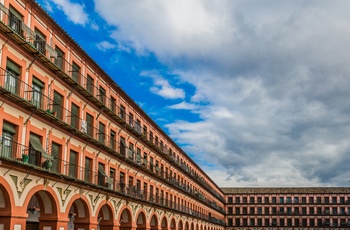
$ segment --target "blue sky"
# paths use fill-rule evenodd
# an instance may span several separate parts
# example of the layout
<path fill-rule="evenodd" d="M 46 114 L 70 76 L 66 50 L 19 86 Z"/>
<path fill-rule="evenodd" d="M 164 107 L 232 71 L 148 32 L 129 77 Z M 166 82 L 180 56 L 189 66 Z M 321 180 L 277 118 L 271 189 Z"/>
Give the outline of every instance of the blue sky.
<path fill-rule="evenodd" d="M 350 2 L 345 0 L 334 1 L 318 0 L 273 1 L 245 0 L 177 0 L 172 1 L 150 0 L 125 1 L 121 0 L 38 0 L 38 2 L 71 36 L 143 109 L 153 119 L 197 162 L 218 185 L 226 187 L 233 186 L 349 186 L 350 172 L 348 165 L 350 158 L 350 83 L 350 48 L 348 44 L 350 40 Z"/>

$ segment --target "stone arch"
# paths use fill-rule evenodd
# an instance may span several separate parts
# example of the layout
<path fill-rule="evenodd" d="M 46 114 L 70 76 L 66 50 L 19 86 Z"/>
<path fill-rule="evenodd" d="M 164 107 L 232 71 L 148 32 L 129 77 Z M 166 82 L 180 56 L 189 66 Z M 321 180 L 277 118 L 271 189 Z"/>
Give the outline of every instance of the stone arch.
<path fill-rule="evenodd" d="M 99 210 L 97 216 L 96 216 L 98 224 L 100 230 L 109 230 L 113 229 L 114 223 L 115 225 L 114 220 L 115 220 L 114 215 L 113 208 L 112 208 L 110 203 L 108 202 L 99 207 Z"/>
<path fill-rule="evenodd" d="M 187 220 L 185 223 L 184 230 L 189 230 L 189 224 Z"/>
<path fill-rule="evenodd" d="M 164 215 L 163 218 L 161 220 L 161 229 L 163 230 L 167 230 L 168 228 L 168 222 L 166 217 Z"/>
<path fill-rule="evenodd" d="M 145 230 L 146 228 L 147 222 L 145 213 L 142 211 L 140 211 L 136 217 L 136 230 Z"/>
<path fill-rule="evenodd" d="M 183 225 L 183 221 L 180 219 L 178 226 L 178 230 L 183 230 L 184 226 Z"/>
<path fill-rule="evenodd" d="M 119 219 L 120 226 L 120 230 L 131 230 L 132 226 L 132 218 L 131 211 L 127 208 L 125 207 L 121 212 Z"/>
<path fill-rule="evenodd" d="M 91 216 L 91 210 L 88 202 L 84 196 L 80 197 L 81 196 L 74 196 L 70 201 L 67 206 L 66 214 L 69 219 L 68 229 L 72 228 L 77 229 L 81 228 L 84 229 L 89 229 L 91 220 L 90 218 Z"/>
<path fill-rule="evenodd" d="M 176 222 L 174 218 L 172 218 L 170 222 L 170 230 L 176 230 Z"/>
<path fill-rule="evenodd" d="M 40 229 L 49 228 L 53 229 L 57 228 L 57 221 L 51 221 L 54 219 L 58 220 L 58 201 L 56 196 L 51 189 L 39 190 L 41 186 L 37 186 L 32 189 L 27 195 L 26 200 L 23 205 L 23 207 L 26 207 L 27 216 L 26 223 L 26 229 L 29 229 L 37 227 Z"/>
<path fill-rule="evenodd" d="M 13 210 L 12 206 L 15 205 L 10 201 L 14 201 L 13 194 L 8 192 L 12 191 L 11 190 L 10 186 L 8 184 L 4 179 L 3 181 L 0 177 L 0 223 L 0 229 L 1 227 L 4 229 L 10 229 L 11 218 L 9 218 L 11 215 L 11 213 Z"/>
<path fill-rule="evenodd" d="M 196 230 L 194 229 L 194 225 L 193 221 L 190 225 L 190 230 Z"/>
<path fill-rule="evenodd" d="M 158 230 L 158 220 L 156 214 L 152 214 L 154 215 L 151 215 L 150 222 L 150 229 L 153 230 Z"/>

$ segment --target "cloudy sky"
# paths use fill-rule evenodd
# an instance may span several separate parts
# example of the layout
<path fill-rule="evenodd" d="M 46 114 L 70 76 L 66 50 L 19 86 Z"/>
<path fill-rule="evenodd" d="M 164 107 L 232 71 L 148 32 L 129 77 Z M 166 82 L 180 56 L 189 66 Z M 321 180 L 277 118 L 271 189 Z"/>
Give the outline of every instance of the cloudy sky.
<path fill-rule="evenodd" d="M 291 1 L 259 0 L 132 0 L 37 0 L 41 5 L 108 74 L 196 161 L 219 186 L 350 186 L 350 16 L 350 0 L 295 0 Z"/>

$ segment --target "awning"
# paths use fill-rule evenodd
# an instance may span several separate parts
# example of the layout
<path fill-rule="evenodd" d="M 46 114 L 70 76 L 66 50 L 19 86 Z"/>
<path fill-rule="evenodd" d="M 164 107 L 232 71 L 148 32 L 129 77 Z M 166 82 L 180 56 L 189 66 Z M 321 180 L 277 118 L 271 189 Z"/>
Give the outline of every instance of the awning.
<path fill-rule="evenodd" d="M 107 174 L 105 172 L 103 165 L 99 164 L 98 167 L 98 172 L 102 174 L 103 176 L 107 176 Z"/>
<path fill-rule="evenodd" d="M 42 157 L 47 158 L 45 159 L 53 160 L 53 157 L 52 156 L 47 154 L 45 150 L 43 148 L 40 141 L 39 137 L 34 135 L 30 135 L 30 143 L 31 145 L 36 151 L 41 152 Z"/>

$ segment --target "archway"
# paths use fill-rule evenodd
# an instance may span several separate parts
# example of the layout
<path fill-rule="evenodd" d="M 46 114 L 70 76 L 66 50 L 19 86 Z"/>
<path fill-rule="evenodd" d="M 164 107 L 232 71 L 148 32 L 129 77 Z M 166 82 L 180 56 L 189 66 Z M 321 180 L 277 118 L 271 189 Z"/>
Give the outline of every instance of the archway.
<path fill-rule="evenodd" d="M 150 223 L 150 229 L 153 230 L 158 230 L 158 221 L 156 215 L 152 215 Z"/>
<path fill-rule="evenodd" d="M 51 194 L 45 191 L 38 191 L 31 196 L 27 208 L 27 212 L 28 216 L 26 220 L 26 229 L 34 229 L 32 230 L 38 229 L 51 228 L 53 229 L 57 227 L 57 207 L 53 198 Z"/>
<path fill-rule="evenodd" d="M 146 228 L 146 218 L 144 213 L 142 212 L 140 212 L 136 220 L 136 224 L 137 224 L 136 230 L 145 230 Z"/>
<path fill-rule="evenodd" d="M 179 222 L 178 230 L 182 230 L 183 228 L 183 223 L 181 219 Z"/>
<path fill-rule="evenodd" d="M 104 204 L 101 208 L 99 212 L 97 217 L 98 225 L 99 228 L 97 229 L 104 230 L 113 230 L 114 222 L 113 212 L 111 208 L 106 204 Z"/>
<path fill-rule="evenodd" d="M 68 229 L 85 229 L 85 230 L 89 229 L 90 225 L 90 214 L 87 203 L 82 199 L 80 198 L 73 202 L 67 214 L 69 219 Z"/>
<path fill-rule="evenodd" d="M 190 230 L 196 230 L 194 228 L 194 224 L 192 222 L 191 224 L 190 227 L 191 225 Z"/>
<path fill-rule="evenodd" d="M 189 230 L 189 225 L 187 221 L 186 220 L 185 227 L 184 229 L 186 230 Z"/>
<path fill-rule="evenodd" d="M 125 208 L 122 212 L 120 218 L 119 217 L 120 226 L 120 230 L 131 230 L 132 226 L 132 221 L 131 214 L 129 210 Z"/>
<path fill-rule="evenodd" d="M 172 230 L 176 230 L 176 223 L 174 218 L 173 218 L 170 223 L 170 229 Z"/>
<path fill-rule="evenodd" d="M 4 188 L 2 184 L 0 184 L 0 229 L 8 229 L 10 228 L 10 224 L 11 218 L 9 218 L 11 215 L 11 200 L 7 190 Z"/>
<path fill-rule="evenodd" d="M 161 223 L 161 229 L 163 230 L 167 230 L 168 229 L 168 225 L 166 217 L 163 217 Z"/>

